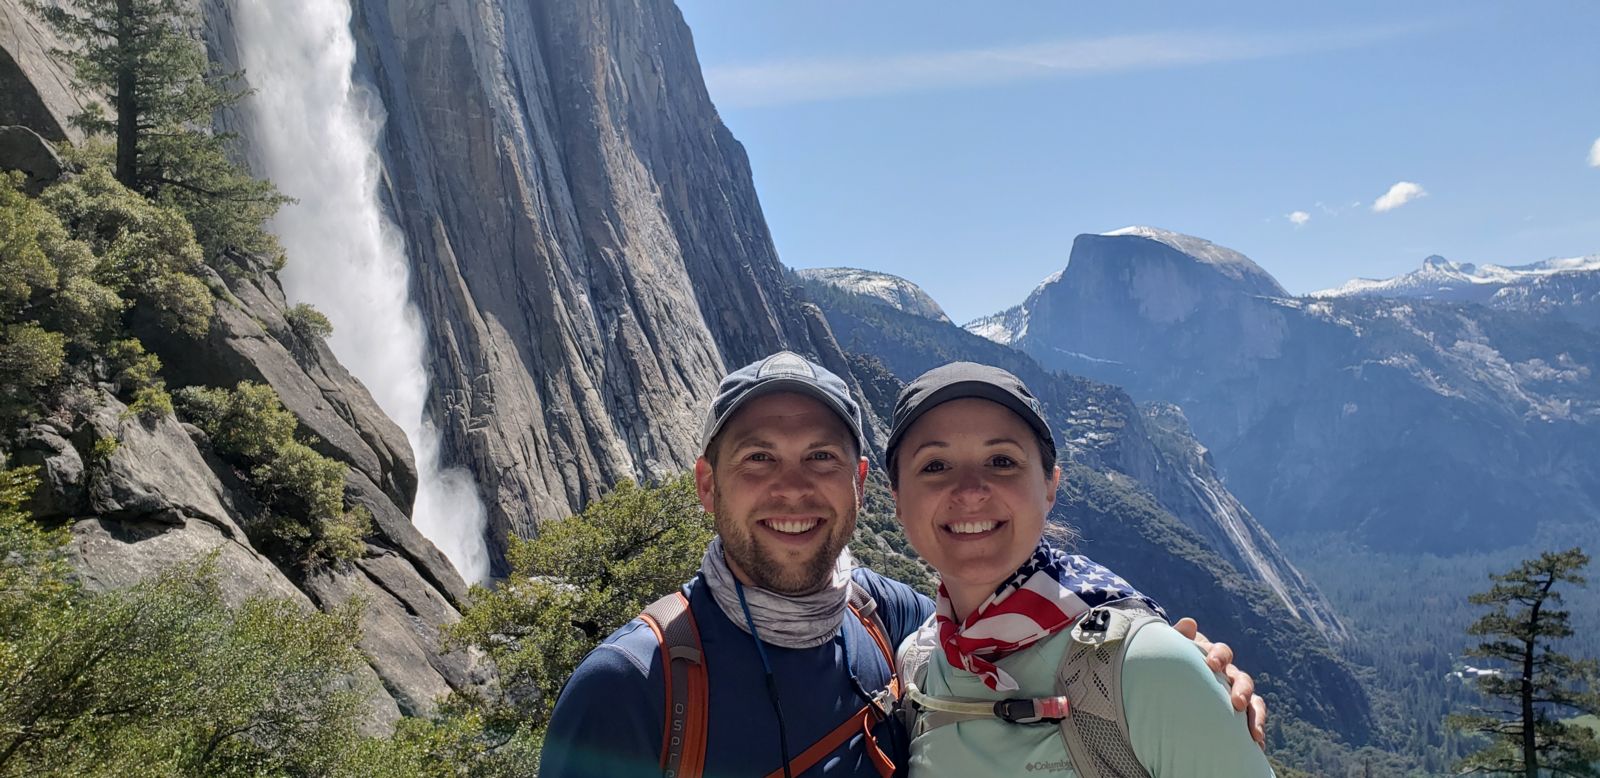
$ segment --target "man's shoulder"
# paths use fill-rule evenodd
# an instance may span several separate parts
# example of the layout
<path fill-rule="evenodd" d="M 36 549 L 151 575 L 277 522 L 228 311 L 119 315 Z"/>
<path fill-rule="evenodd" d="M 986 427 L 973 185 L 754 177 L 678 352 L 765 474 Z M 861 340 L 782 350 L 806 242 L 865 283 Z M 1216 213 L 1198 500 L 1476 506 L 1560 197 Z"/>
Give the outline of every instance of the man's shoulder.
<path fill-rule="evenodd" d="M 619 628 L 590 651 L 575 669 L 567 685 L 580 687 L 599 686 L 610 687 L 639 684 L 660 672 L 660 644 L 654 632 L 641 617 L 636 617 Z"/>
<path fill-rule="evenodd" d="M 892 645 L 897 645 L 913 632 L 933 611 L 933 602 L 906 584 L 882 575 L 864 567 L 857 567 L 852 572 L 853 581 L 867 590 L 874 600 L 888 630 L 892 633 L 889 637 Z"/>

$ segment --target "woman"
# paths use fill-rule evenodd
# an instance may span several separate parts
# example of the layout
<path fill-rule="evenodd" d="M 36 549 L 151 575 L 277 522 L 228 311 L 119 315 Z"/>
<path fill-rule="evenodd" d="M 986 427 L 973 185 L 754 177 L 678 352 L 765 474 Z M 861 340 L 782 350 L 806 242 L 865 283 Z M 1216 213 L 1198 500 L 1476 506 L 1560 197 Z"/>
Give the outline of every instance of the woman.
<path fill-rule="evenodd" d="M 927 372 L 907 386 L 898 399 L 886 457 L 900 521 L 911 544 L 942 576 L 935 617 L 901 647 L 902 669 L 914 717 L 910 769 L 913 778 L 948 776 L 1271 776 L 1271 769 L 1199 651 L 1160 618 L 1154 603 L 1137 598 L 1123 580 L 1079 571 L 1079 559 L 1056 551 L 1044 537 L 1046 516 L 1055 501 L 1060 475 L 1053 438 L 1037 401 L 1017 377 L 995 367 L 956 362 Z"/>

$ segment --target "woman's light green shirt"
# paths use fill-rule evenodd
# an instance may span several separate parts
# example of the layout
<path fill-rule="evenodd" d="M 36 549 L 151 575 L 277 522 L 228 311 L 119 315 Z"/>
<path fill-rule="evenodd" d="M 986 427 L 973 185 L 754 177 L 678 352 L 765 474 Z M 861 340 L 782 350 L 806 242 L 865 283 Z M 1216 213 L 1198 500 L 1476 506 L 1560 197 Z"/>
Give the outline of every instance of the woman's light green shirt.
<path fill-rule="evenodd" d="M 1153 778 L 1256 778 L 1274 775 L 1265 757 L 1248 735 L 1244 714 L 1233 711 L 1226 688 L 1204 662 L 1196 646 L 1167 625 L 1153 623 L 1136 632 L 1124 658 L 1122 681 L 1126 717 L 1133 751 Z M 979 776 L 1030 778 L 1077 778 L 1057 725 L 1017 725 L 995 719 L 964 721 L 934 729 L 912 740 L 910 762 L 911 778 L 972 778 Z M 1001 693 L 988 689 L 978 676 L 950 666 L 938 650 L 930 657 L 924 692 L 934 696 L 984 699 L 1053 696 L 1055 671 L 1071 643 L 1070 630 L 1064 630 L 1033 647 L 1001 659 L 997 664 L 1019 682 L 1020 691 Z"/>

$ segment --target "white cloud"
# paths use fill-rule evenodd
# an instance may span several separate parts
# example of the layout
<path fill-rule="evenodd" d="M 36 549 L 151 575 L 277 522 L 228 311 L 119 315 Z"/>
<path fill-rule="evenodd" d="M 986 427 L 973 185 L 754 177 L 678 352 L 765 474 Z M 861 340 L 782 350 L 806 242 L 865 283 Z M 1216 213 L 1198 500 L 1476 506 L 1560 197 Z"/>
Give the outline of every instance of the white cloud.
<path fill-rule="evenodd" d="M 1588 157 L 1588 164 L 1593 167 L 1600 167 L 1600 138 L 1597 138 L 1591 148 Z"/>
<path fill-rule="evenodd" d="M 703 74 L 712 97 L 719 105 L 774 105 L 976 86 L 1269 58 L 1309 52 L 1354 48 L 1418 31 L 1416 27 L 1385 27 L 1316 33 L 1224 34 L 1202 32 L 1155 33 L 1047 41 L 1005 47 L 927 52 L 878 57 L 788 60 L 706 67 Z"/>
<path fill-rule="evenodd" d="M 1386 193 L 1377 199 L 1372 206 L 1372 211 L 1380 213 L 1395 209 L 1413 200 L 1427 196 L 1427 192 L 1421 185 L 1407 181 L 1400 181 L 1391 186 Z"/>
<path fill-rule="evenodd" d="M 1305 225 L 1309 221 L 1311 217 L 1309 213 L 1305 211 L 1295 211 L 1286 215 L 1286 218 L 1298 228 Z"/>

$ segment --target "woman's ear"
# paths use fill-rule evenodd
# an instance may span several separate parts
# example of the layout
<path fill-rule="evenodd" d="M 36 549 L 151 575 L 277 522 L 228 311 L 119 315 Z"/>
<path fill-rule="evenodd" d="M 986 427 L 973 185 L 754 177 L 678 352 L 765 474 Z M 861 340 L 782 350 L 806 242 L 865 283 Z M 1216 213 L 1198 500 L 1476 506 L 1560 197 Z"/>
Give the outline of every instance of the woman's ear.
<path fill-rule="evenodd" d="M 1058 464 L 1053 469 L 1049 479 L 1048 494 L 1048 505 L 1054 506 L 1059 490 L 1062 473 L 1061 469 Z"/>

